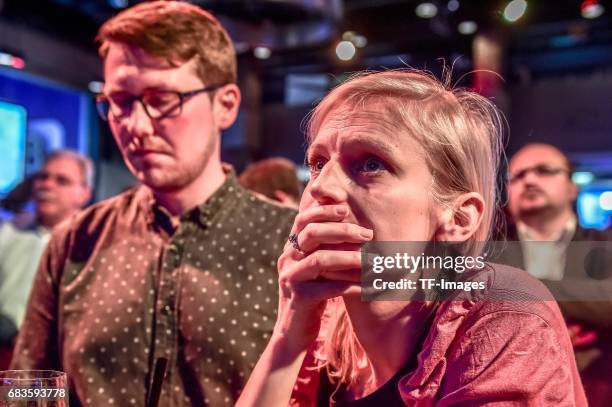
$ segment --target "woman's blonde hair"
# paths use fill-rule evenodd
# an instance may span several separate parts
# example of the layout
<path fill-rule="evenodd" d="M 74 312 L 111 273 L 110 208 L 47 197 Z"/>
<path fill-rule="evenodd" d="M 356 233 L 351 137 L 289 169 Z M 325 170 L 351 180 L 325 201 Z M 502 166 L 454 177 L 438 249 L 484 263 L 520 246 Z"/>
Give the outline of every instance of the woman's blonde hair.
<path fill-rule="evenodd" d="M 465 89 L 455 89 L 437 79 L 431 74 L 417 70 L 408 69 L 379 72 L 368 72 L 355 75 L 331 91 L 312 112 L 307 127 L 308 141 L 312 141 L 325 121 L 340 108 L 359 109 L 375 104 L 382 107 L 384 115 L 388 117 L 388 125 L 393 126 L 401 133 L 414 138 L 422 146 L 425 159 L 433 178 L 431 194 L 435 202 L 442 207 L 451 207 L 455 199 L 463 193 L 476 192 L 483 196 L 485 204 L 482 220 L 475 233 L 459 250 L 465 255 L 477 253 L 482 247 L 481 242 L 488 240 L 491 236 L 496 219 L 498 190 L 497 173 L 503 148 L 502 138 L 504 125 L 503 116 L 491 101 L 476 93 Z M 356 374 L 365 361 L 365 356 L 353 332 L 346 312 L 342 311 L 336 315 L 324 347 L 322 356 L 331 378 L 340 383 L 349 383 L 356 380 Z"/>

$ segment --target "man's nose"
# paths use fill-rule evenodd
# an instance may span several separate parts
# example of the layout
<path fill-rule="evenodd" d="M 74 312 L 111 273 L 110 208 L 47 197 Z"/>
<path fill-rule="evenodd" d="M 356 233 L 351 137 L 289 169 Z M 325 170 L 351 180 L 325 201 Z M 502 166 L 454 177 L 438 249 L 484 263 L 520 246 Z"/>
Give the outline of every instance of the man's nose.
<path fill-rule="evenodd" d="M 540 182 L 540 178 L 533 169 L 531 169 L 526 171 L 523 177 L 523 183 L 526 185 L 532 185 Z"/>
<path fill-rule="evenodd" d="M 125 127 L 131 137 L 136 137 L 141 138 L 150 136 L 154 133 L 153 121 L 148 115 L 143 104 L 139 100 L 135 100 L 130 115 L 126 119 Z"/>
<path fill-rule="evenodd" d="M 57 183 L 53 176 L 47 175 L 43 175 L 41 176 L 37 176 L 34 180 L 33 187 L 35 190 L 44 189 L 48 189 L 53 187 L 57 185 Z"/>
<path fill-rule="evenodd" d="M 314 199 L 321 205 L 326 205 L 344 202 L 348 199 L 347 186 L 350 181 L 340 165 L 336 162 L 330 161 L 323 168 L 316 178 L 311 181 L 310 192 Z"/>

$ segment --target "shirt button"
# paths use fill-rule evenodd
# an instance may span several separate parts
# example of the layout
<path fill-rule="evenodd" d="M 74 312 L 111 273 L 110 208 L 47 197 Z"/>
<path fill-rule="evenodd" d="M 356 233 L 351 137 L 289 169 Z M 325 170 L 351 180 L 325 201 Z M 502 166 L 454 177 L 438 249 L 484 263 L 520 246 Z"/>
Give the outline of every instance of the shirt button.
<path fill-rule="evenodd" d="M 167 314 L 171 314 L 172 312 L 172 307 L 170 305 L 166 305 L 164 308 L 164 310 Z"/>

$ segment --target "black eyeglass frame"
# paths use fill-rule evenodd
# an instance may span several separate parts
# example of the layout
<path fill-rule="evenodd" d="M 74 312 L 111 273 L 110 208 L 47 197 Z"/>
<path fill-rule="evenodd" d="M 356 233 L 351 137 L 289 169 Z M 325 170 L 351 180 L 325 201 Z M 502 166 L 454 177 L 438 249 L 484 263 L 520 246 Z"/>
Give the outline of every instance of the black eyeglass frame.
<path fill-rule="evenodd" d="M 541 164 L 526 168 L 519 171 L 514 174 L 508 173 L 507 179 L 509 183 L 514 183 L 524 179 L 529 172 L 533 172 L 540 177 L 553 176 L 563 173 L 570 175 L 571 171 L 564 167 L 552 167 L 545 164 Z"/>
<path fill-rule="evenodd" d="M 121 116 L 122 117 L 114 117 L 111 108 L 112 103 L 106 94 L 103 93 L 96 95 L 95 102 L 98 115 L 105 121 L 115 120 L 118 121 L 130 116 L 132 114 L 134 102 L 138 101 L 142 106 L 147 116 L 152 120 L 158 120 L 169 117 L 178 117 L 182 112 L 183 106 L 186 100 L 201 93 L 217 91 L 216 90 L 226 85 L 210 85 L 205 87 L 189 91 L 183 92 L 165 90 L 161 91 L 147 92 L 150 93 L 170 93 L 178 96 L 179 100 L 178 105 L 157 116 L 152 115 L 144 99 L 147 93 L 141 95 L 136 97 L 132 97 L 130 107 L 129 113 Z M 111 119 L 111 114 L 114 118 Z"/>

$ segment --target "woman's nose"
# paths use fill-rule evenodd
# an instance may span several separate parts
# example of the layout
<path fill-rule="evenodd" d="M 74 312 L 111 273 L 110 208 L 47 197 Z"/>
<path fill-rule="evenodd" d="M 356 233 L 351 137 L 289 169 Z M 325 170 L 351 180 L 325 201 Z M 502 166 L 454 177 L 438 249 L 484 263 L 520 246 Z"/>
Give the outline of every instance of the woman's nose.
<path fill-rule="evenodd" d="M 348 179 L 346 175 L 339 164 L 329 161 L 323 168 L 316 178 L 311 181 L 310 188 L 310 193 L 315 200 L 320 204 L 325 205 L 345 202 L 348 196 L 347 191 Z"/>

